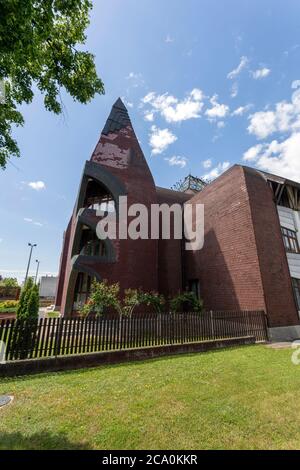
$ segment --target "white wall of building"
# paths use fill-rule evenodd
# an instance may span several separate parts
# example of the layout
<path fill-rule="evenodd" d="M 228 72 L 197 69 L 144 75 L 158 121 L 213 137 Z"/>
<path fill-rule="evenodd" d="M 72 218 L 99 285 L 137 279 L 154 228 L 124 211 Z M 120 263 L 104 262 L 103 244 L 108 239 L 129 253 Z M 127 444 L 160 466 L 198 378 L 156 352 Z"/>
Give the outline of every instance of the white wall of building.
<path fill-rule="evenodd" d="M 57 285 L 58 281 L 58 277 L 54 276 L 42 276 L 40 279 L 40 284 L 39 293 L 40 297 L 55 297 L 56 293 Z"/>
<path fill-rule="evenodd" d="M 300 216 L 299 211 L 295 211 L 291 209 L 281 206 L 277 206 L 279 217 L 280 223 L 282 227 L 292 230 L 297 232 L 297 236 L 299 245 L 300 247 Z M 300 279 L 300 254 L 294 253 L 287 253 L 287 257 L 290 271 L 291 277 L 298 279 Z"/>

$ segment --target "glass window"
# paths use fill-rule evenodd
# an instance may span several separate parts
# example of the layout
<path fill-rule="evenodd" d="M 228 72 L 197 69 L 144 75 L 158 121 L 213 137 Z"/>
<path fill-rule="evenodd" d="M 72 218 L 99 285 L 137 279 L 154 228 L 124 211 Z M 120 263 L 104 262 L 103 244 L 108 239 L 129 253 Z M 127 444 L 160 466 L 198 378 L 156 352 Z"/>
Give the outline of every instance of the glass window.
<path fill-rule="evenodd" d="M 195 295 L 198 299 L 200 298 L 200 294 L 199 281 L 198 279 L 193 279 L 195 280 L 189 280 L 189 291 L 194 293 Z"/>
<path fill-rule="evenodd" d="M 285 247 L 288 252 L 299 253 L 300 253 L 299 245 L 297 237 L 297 232 L 283 227 L 281 227 L 281 229 L 283 237 Z"/>
<path fill-rule="evenodd" d="M 294 292 L 295 297 L 298 310 L 299 312 L 300 310 L 300 279 L 293 278 L 292 280 Z"/>

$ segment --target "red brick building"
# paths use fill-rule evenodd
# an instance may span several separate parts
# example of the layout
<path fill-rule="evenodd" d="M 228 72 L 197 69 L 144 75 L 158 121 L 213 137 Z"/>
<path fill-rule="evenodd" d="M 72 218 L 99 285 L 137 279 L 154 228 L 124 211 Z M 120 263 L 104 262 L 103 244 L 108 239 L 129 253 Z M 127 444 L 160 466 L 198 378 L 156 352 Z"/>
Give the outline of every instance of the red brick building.
<path fill-rule="evenodd" d="M 156 186 L 131 124 L 127 111 L 119 98 L 114 105 L 90 160 L 85 165 L 73 213 L 64 236 L 56 303 L 64 315 L 71 315 L 87 299 L 92 279 L 107 279 L 112 282 L 119 281 L 121 289 L 142 287 L 145 291 L 155 290 L 168 297 L 186 289 L 191 289 L 203 298 L 206 310 L 263 310 L 267 313 L 270 330 L 274 338 L 294 338 L 300 336 L 299 314 L 300 308 L 300 251 L 299 247 L 300 213 L 300 184 L 246 167 L 235 165 L 214 181 L 198 190 L 189 184 L 184 191 L 176 191 Z M 129 206 L 138 203 L 149 209 L 155 204 L 204 204 L 205 224 L 204 249 L 196 251 L 186 251 L 184 240 L 175 239 L 172 232 L 170 240 L 156 239 L 126 239 L 100 240 L 96 233 L 98 220 L 97 209 L 105 207 L 106 213 L 115 213 L 118 227 L 119 202 L 119 196 L 127 196 Z M 149 216 L 149 233 L 151 228 L 151 221 Z"/>

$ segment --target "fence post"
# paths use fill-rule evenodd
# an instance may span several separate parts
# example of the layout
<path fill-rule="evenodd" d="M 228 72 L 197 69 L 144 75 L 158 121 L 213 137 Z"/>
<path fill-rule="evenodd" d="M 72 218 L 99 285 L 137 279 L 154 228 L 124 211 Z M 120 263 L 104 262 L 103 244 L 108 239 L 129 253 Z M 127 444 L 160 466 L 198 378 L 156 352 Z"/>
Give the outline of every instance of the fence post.
<path fill-rule="evenodd" d="M 268 318 L 266 312 L 262 311 L 263 319 L 265 327 L 266 336 L 266 340 L 269 341 L 270 341 L 270 338 L 268 324 Z"/>
<path fill-rule="evenodd" d="M 211 339 L 214 339 L 215 334 L 214 327 L 213 311 L 211 309 L 210 313 L 210 317 L 211 329 Z"/>
<path fill-rule="evenodd" d="M 160 312 L 157 318 L 158 322 L 157 328 L 158 332 L 158 344 L 161 345 L 162 343 L 162 337 L 161 332 L 162 334 L 161 322 L 162 318 L 161 318 L 162 316 Z"/>
<path fill-rule="evenodd" d="M 57 318 L 58 322 L 56 328 L 55 341 L 54 354 L 56 358 L 60 353 L 60 347 L 63 329 L 63 323 L 64 319 L 62 318 Z"/>

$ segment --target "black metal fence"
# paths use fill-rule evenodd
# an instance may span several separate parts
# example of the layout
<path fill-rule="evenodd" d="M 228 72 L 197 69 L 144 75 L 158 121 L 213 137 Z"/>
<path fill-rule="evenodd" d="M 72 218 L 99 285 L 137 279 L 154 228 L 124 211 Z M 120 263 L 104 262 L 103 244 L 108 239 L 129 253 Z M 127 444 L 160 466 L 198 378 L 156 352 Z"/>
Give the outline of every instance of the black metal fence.
<path fill-rule="evenodd" d="M 1 320 L 0 325 L 0 339 L 2 347 L 2 353 L 7 361 L 22 359 L 60 356 L 103 351 L 173 344 L 178 344 L 228 338 L 235 338 L 247 336 L 254 336 L 257 342 L 267 340 L 267 329 L 266 316 L 263 311 L 251 311 L 229 312 L 222 312 L 184 313 L 170 314 L 154 314 L 143 316 L 136 315 L 129 318 L 98 317 L 94 318 L 54 318 L 42 319 L 36 322 L 13 320 Z"/>

